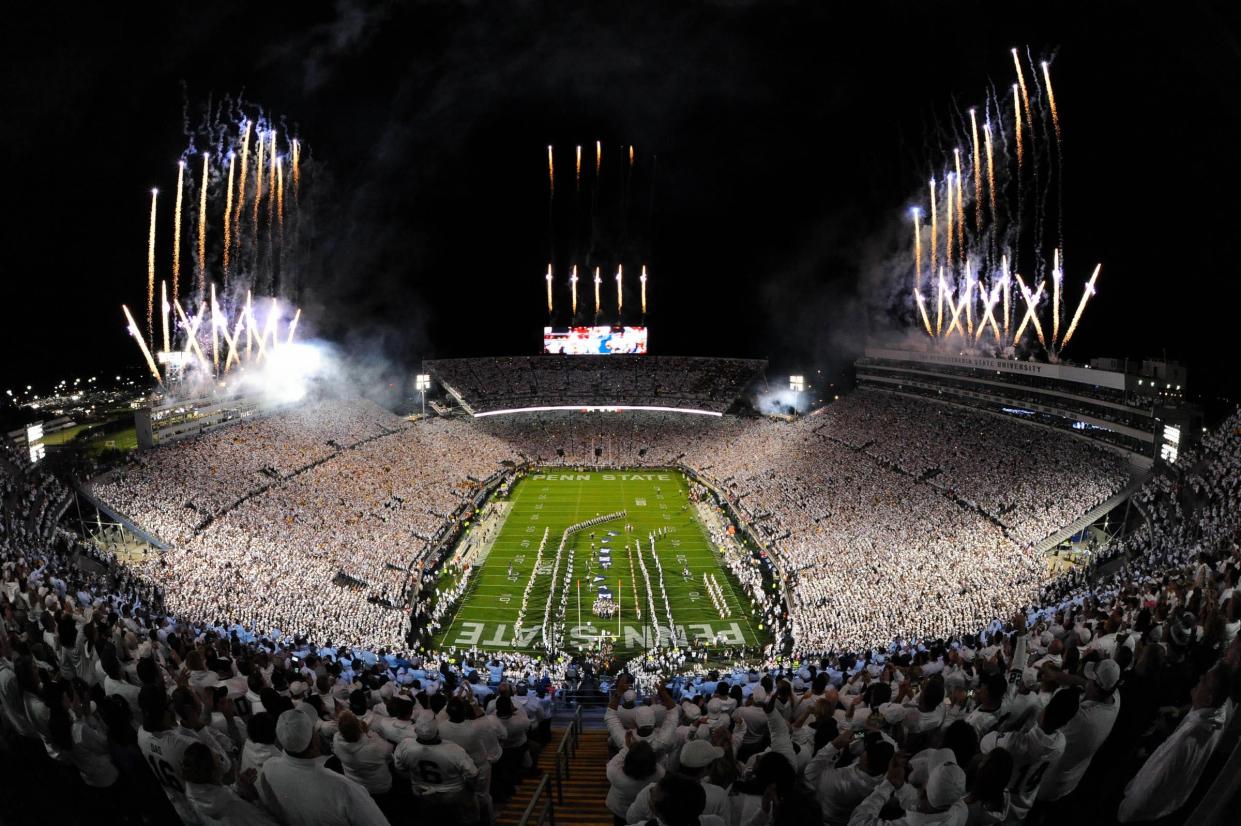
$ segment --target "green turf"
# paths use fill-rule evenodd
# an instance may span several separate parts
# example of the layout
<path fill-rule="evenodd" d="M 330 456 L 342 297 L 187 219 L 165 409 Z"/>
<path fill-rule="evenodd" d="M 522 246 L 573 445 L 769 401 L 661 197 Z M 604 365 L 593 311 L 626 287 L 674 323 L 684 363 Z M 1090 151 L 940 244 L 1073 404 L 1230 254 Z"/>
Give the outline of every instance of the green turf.
<path fill-rule="evenodd" d="M 593 649 L 595 635 L 605 627 L 616 635 L 619 622 L 592 616 L 596 585 L 586 571 L 587 560 L 596 562 L 594 573 L 602 574 L 615 594 L 620 579 L 620 638 L 612 644 L 618 653 L 635 653 L 656 643 L 641 569 L 634 555 L 632 576 L 627 551 L 640 539 L 656 605 L 659 627 L 668 628 L 664 605 L 659 595 L 658 570 L 650 556 L 649 534 L 665 526 L 670 530 L 654 543 L 664 568 L 664 581 L 679 642 L 726 633 L 722 646 L 757 645 L 761 638 L 747 598 L 724 569 L 717 549 L 712 547 L 689 498 L 686 478 L 676 470 L 586 471 L 554 467 L 519 479 L 509 494 L 510 510 L 480 571 L 475 572 L 456 613 L 435 641 L 442 646 L 496 650 L 542 651 L 541 627 L 552 577 L 550 571 L 563 532 L 566 526 L 625 509 L 627 516 L 571 536 L 567 547 L 574 547 L 573 589 L 565 614 L 565 650 Z M 514 628 L 544 528 L 550 529 L 542 563 L 547 572 L 537 574 L 523 625 L 525 637 L 514 644 Z M 712 573 L 723 590 L 728 614 L 722 619 L 703 586 L 703 572 Z M 593 529 L 597 549 L 604 534 L 611 530 L 612 567 L 600 571 L 590 535 Z M 559 607 L 564 567 L 563 561 L 552 603 L 553 616 Z M 576 582 L 581 579 L 581 622 L 579 627 Z M 664 630 L 662 644 L 672 645 L 672 635 Z M 640 620 L 635 609 L 635 596 L 642 606 Z M 681 568 L 688 567 L 690 578 L 684 580 Z M 632 533 L 624 532 L 625 523 L 635 526 Z M 507 574 L 513 561 L 513 577 Z"/>

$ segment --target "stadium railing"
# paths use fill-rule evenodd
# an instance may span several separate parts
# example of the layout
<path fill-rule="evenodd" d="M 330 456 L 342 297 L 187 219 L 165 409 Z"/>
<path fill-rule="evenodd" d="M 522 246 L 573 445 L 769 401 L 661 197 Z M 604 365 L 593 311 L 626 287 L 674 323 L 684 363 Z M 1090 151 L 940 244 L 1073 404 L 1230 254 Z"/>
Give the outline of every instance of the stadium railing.
<path fill-rule="evenodd" d="M 582 713 L 579 705 L 557 748 L 552 775 L 544 772 L 537 787 L 519 821 L 517 826 L 555 826 L 555 804 L 564 802 L 563 782 L 570 778 L 570 764 L 577 752 L 582 728 Z M 555 793 L 553 798 L 553 785 Z"/>

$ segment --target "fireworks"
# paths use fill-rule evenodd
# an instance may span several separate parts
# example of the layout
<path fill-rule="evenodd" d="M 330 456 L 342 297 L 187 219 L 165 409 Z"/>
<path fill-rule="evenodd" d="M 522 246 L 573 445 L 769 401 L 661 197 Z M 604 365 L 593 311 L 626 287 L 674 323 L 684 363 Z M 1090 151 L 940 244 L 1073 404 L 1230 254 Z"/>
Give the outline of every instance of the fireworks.
<path fill-rule="evenodd" d="M 973 175 L 975 192 L 974 196 L 975 216 L 975 232 L 980 231 L 983 222 L 982 213 L 982 194 L 980 149 L 975 109 L 971 108 L 969 112 L 971 125 L 971 138 L 973 154 Z"/>
<path fill-rule="evenodd" d="M 628 152 L 628 156 L 629 168 L 631 172 L 634 165 L 635 157 L 635 150 L 633 145 L 629 145 Z"/>
<path fill-rule="evenodd" d="M 641 289 L 641 305 L 642 315 L 645 316 L 647 311 L 646 289 L 647 277 L 646 266 L 643 264 L 641 271 L 640 279 Z"/>
<path fill-rule="evenodd" d="M 127 321 L 127 330 L 136 341 L 143 355 L 147 365 L 155 379 L 157 383 L 162 383 L 162 378 L 146 343 L 143 339 L 142 335 L 137 326 L 130 311 L 126 305 L 122 305 L 123 312 Z"/>
<path fill-rule="evenodd" d="M 241 145 L 241 165 L 236 212 L 233 218 L 234 225 L 233 236 L 239 240 L 241 236 L 240 231 L 240 220 L 245 197 L 249 155 L 249 142 L 253 123 L 247 119 Z"/>
<path fill-rule="evenodd" d="M 598 316 L 601 308 L 601 301 L 600 294 L 602 281 L 600 267 L 596 267 L 595 270 L 594 281 L 595 315 Z"/>
<path fill-rule="evenodd" d="M 148 337 L 153 339 L 153 312 L 155 269 L 155 250 L 157 203 L 158 189 L 151 189 L 150 220 L 148 242 L 148 267 L 147 290 L 147 317 Z"/>
<path fill-rule="evenodd" d="M 169 320 L 168 315 L 170 309 L 167 296 L 167 284 L 166 280 L 161 279 L 160 284 L 162 331 L 162 352 L 168 352 L 170 349 Z"/>
<path fill-rule="evenodd" d="M 1047 63 L 1042 62 L 1042 85 L 1035 74 L 1029 87 L 1016 48 L 1011 52 L 1015 74 L 1010 103 L 1001 98 L 984 110 L 981 124 L 978 108 L 969 108 L 952 134 L 969 136 L 969 147 L 957 146 L 945 158 L 946 194 L 933 176 L 929 185 L 929 272 L 923 269 L 922 205 L 911 208 L 914 223 L 912 280 L 916 319 L 932 338 L 946 339 L 959 332 L 970 344 L 990 349 L 992 337 L 997 354 L 1010 355 L 1035 341 L 1053 362 L 1074 333 L 1091 295 L 1099 268 L 1086 284 L 1072 319 L 1064 328 L 1065 255 L 1060 233 L 1044 233 L 1045 206 L 1053 197 L 1062 204 L 1061 126 Z M 1042 107 L 1044 95 L 1057 142 L 1054 159 L 1033 142 L 1035 101 Z M 925 271 L 934 280 L 936 318 L 932 326 L 927 301 L 930 297 L 922 292 Z M 973 226 L 967 234 L 965 182 L 973 177 Z M 1025 308 L 1014 331 L 1014 306 Z M 945 218 L 942 250 L 939 222 L 941 210 Z M 1010 136 L 1002 126 L 1008 123 L 1010 106 L 1013 128 Z M 1015 197 L 1015 204 L 1000 203 L 1010 191 Z M 1026 278 L 1013 275 L 1015 271 L 1034 273 Z M 1054 160 L 1056 174 L 1048 174 L 1048 165 Z M 1063 209 L 1056 210 L 1061 225 Z M 1015 156 L 1015 165 L 1003 160 Z"/>
<path fill-rule="evenodd" d="M 577 269 L 577 265 L 573 265 L 572 267 L 570 280 L 572 301 L 572 313 L 574 317 L 576 317 L 577 311 L 577 286 L 578 280 Z"/>
<path fill-rule="evenodd" d="M 284 183 L 282 158 L 278 158 L 276 163 L 277 197 L 277 203 L 278 225 L 281 232 L 283 231 L 284 217 Z"/>
<path fill-rule="evenodd" d="M 995 179 L 992 138 L 989 122 L 984 124 L 984 136 L 987 164 L 988 189 L 990 212 L 990 220 L 994 223 L 996 219 L 996 203 L 997 199 Z"/>
<path fill-rule="evenodd" d="M 553 149 L 552 145 L 548 145 L 547 150 L 548 169 L 549 193 L 554 193 L 554 164 Z"/>
<path fill-rule="evenodd" d="M 224 233 L 223 262 L 222 267 L 226 279 L 230 266 L 230 259 L 232 244 L 232 234 L 231 230 L 233 209 L 233 193 L 236 155 L 229 153 L 229 159 L 227 187 L 223 226 Z"/>
<path fill-rule="evenodd" d="M 618 270 L 616 275 L 617 291 L 617 304 L 618 320 L 620 314 L 623 309 L 623 265 L 618 265 Z"/>
<path fill-rule="evenodd" d="M 209 161 L 209 153 L 203 153 L 203 160 L 198 217 L 197 266 L 197 292 L 200 297 L 205 293 L 206 275 L 206 211 L 208 191 Z"/>
<path fill-rule="evenodd" d="M 163 378 L 152 354 L 156 349 L 155 282 L 158 191 L 151 191 L 147 260 L 147 323 L 145 335 L 137 334 L 144 358 L 153 375 L 163 383 L 166 377 L 178 382 L 217 377 L 234 366 L 250 365 L 256 340 L 260 358 L 270 357 L 283 342 L 276 337 L 280 322 L 279 310 L 272 309 L 262 332 L 257 328 L 248 286 L 258 283 L 274 283 L 272 266 L 290 251 L 284 248 L 283 233 L 273 233 L 274 228 L 283 226 L 286 157 L 282 155 L 277 131 L 267 120 L 243 118 L 233 126 L 213 120 L 219 115 L 208 115 L 206 124 L 195 134 L 177 166 L 176 200 L 173 211 L 173 249 L 171 278 L 160 280 L 160 353 L 171 375 Z M 194 289 L 182 296 L 180 286 L 183 217 L 188 155 L 196 152 L 202 156 L 201 176 L 190 183 L 197 186 Z M 205 140 L 208 146 L 219 146 L 227 160 L 227 178 L 221 166 L 221 185 L 213 196 L 211 184 L 211 154 L 200 148 Z M 208 214 L 222 214 L 223 220 L 218 228 L 221 256 L 212 272 Z M 266 196 L 269 215 L 265 256 L 259 257 L 259 206 Z M 249 187 L 250 143 L 253 134 L 257 143 L 256 184 Z M 241 217 L 246 206 L 253 208 L 254 228 L 242 226 Z M 295 177 L 301 146 L 295 141 L 291 144 Z M 123 309 L 131 334 L 138 330 L 127 307 Z M 253 267 L 243 265 L 242 250 L 252 251 Z M 245 353 L 240 346 L 242 330 L 246 335 Z M 265 174 L 268 178 L 267 190 L 262 187 Z M 223 201 L 212 205 L 212 196 Z M 239 296 L 245 292 L 244 308 Z"/>
<path fill-rule="evenodd" d="M 546 293 L 547 307 L 550 315 L 553 311 L 553 293 L 552 282 L 553 278 L 552 271 L 552 264 L 549 263 L 545 277 L 546 283 Z"/>
<path fill-rule="evenodd" d="M 596 141 L 596 179 L 599 175 L 601 170 L 601 141 Z"/>
<path fill-rule="evenodd" d="M 1059 344 L 1061 351 L 1068 344 L 1075 331 L 1089 299 L 1096 291 L 1095 284 L 1101 269 L 1101 264 L 1097 264 L 1090 279 L 1085 285 L 1082 296 L 1064 337 Z"/>
<path fill-rule="evenodd" d="M 577 145 L 576 148 L 575 171 L 575 190 L 580 189 L 581 175 L 581 165 L 582 149 L 581 145 Z"/>
<path fill-rule="evenodd" d="M 181 225 L 185 163 L 183 159 L 178 165 L 178 176 L 174 209 L 174 224 L 172 274 L 172 295 L 174 300 L 179 297 L 180 262 L 181 244 Z"/>
<path fill-rule="evenodd" d="M 922 254 L 921 233 L 920 212 L 918 208 L 914 207 L 912 212 L 914 231 L 914 252 L 915 274 L 915 287 L 920 290 L 922 279 L 922 273 L 921 264 Z"/>
<path fill-rule="evenodd" d="M 953 251 L 954 233 L 953 228 L 954 216 L 953 201 L 954 195 L 953 174 L 950 172 L 947 177 L 947 206 L 946 210 L 947 216 L 946 261 L 950 271 L 953 267 Z"/>
<path fill-rule="evenodd" d="M 295 203 L 298 197 L 300 186 L 300 141 L 295 139 L 291 144 L 292 183 Z"/>

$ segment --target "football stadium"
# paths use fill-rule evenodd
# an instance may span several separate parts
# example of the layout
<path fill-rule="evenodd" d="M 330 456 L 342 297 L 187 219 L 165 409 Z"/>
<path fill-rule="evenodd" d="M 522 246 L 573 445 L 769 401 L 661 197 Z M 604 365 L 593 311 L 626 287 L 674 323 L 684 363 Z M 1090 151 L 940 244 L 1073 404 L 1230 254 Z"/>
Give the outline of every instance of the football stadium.
<path fill-rule="evenodd" d="M 883 330 L 872 321 L 832 380 L 707 336 L 692 353 L 662 349 L 662 326 L 703 324 L 656 313 L 666 275 L 655 252 L 655 162 L 643 147 L 594 140 L 516 148 L 539 220 L 546 195 L 549 264 L 521 277 L 538 313 L 510 312 L 525 338 L 422 345 L 426 354 L 379 377 L 353 338 L 322 335 L 337 307 L 316 293 L 317 260 L 334 229 L 330 163 L 287 118 L 238 98 L 206 104 L 177 163 L 142 174 L 160 182 L 127 220 L 145 226 L 146 266 L 94 332 L 129 348 L 125 374 L 6 394 L 14 426 L 0 449 L 0 766 L 11 785 L 0 819 L 16 823 L 431 824 L 730 826 L 902 823 L 1228 823 L 1241 797 L 1241 409 L 1193 395 L 1190 371 L 1175 359 L 1089 356 L 1085 329 L 1107 313 L 1108 267 L 1065 249 L 1061 165 L 1072 108 L 1056 103 L 1055 50 L 1001 50 L 1002 79 L 979 79 L 910 189 L 870 280 L 882 282 Z"/>

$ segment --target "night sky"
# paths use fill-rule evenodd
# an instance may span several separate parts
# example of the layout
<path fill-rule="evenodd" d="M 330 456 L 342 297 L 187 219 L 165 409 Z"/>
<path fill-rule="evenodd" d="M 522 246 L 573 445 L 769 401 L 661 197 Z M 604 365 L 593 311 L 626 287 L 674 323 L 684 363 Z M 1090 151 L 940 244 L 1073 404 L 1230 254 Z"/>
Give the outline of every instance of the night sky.
<path fill-rule="evenodd" d="M 5 381 L 35 382 L 142 363 L 123 327 L 119 304 L 143 305 L 149 189 L 172 192 L 187 103 L 193 119 L 208 97 L 239 93 L 295 125 L 314 161 L 328 172 L 314 272 L 304 283 L 309 328 L 350 348 L 374 351 L 411 370 L 423 357 L 535 353 L 545 319 L 543 274 L 548 258 L 546 145 L 555 143 L 571 186 L 571 146 L 635 144 L 641 162 L 659 159 L 639 241 L 650 264 L 652 352 L 768 357 L 775 371 L 837 370 L 887 317 L 879 263 L 908 240 L 907 210 L 942 157 L 944 126 L 994 84 L 1003 91 L 1012 83 L 1011 46 L 1053 57 L 1056 97 L 1064 124 L 1067 283 L 1080 283 L 1099 260 L 1104 274 L 1068 357 L 1162 355 L 1183 360 L 1198 391 L 1241 395 L 1233 334 L 1241 320 L 1241 16 L 1235 3 L 741 3 L 336 3 L 204 3 L 24 4 L 8 9 L 2 35 L 4 128 L 0 132 L 7 206 L 1 228 L 8 325 L 3 363 Z"/>

